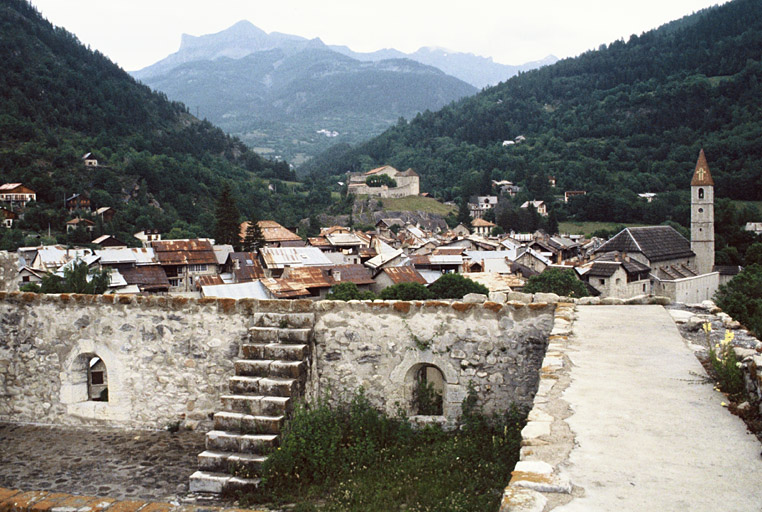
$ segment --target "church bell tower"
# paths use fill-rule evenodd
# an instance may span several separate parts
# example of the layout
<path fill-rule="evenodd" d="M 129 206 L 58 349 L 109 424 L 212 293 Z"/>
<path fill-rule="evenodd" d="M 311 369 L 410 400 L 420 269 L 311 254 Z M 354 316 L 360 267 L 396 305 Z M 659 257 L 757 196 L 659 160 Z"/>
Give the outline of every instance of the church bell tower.
<path fill-rule="evenodd" d="M 703 149 L 701 149 L 691 183 L 691 249 L 696 255 L 695 263 L 698 274 L 705 274 L 713 271 L 715 246 L 714 239 L 714 184 Z"/>

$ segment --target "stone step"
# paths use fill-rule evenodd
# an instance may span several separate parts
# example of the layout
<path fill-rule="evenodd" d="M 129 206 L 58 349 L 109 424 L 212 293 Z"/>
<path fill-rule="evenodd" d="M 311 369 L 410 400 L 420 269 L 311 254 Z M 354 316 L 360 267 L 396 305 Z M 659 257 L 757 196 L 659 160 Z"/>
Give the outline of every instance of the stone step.
<path fill-rule="evenodd" d="M 263 464 L 267 457 L 262 455 L 221 451 L 207 450 L 198 455 L 198 466 L 201 471 L 227 473 L 232 476 L 243 478 L 254 478 L 260 475 Z"/>
<path fill-rule="evenodd" d="M 271 343 L 275 342 L 290 343 L 308 343 L 312 332 L 312 328 L 290 328 L 268 327 L 253 327 L 249 329 L 249 340 L 253 343 Z"/>
<path fill-rule="evenodd" d="M 224 473 L 201 471 L 197 471 L 190 476 L 190 492 L 199 493 L 210 493 L 221 494 L 224 492 L 236 492 L 234 491 L 249 492 L 254 491 L 259 485 L 261 479 L 242 478 Z"/>
<path fill-rule="evenodd" d="M 285 420 L 285 415 L 271 416 L 259 416 L 234 412 L 218 412 L 214 414 L 214 429 L 218 430 L 251 434 L 279 434 Z"/>
<path fill-rule="evenodd" d="M 283 397 L 293 397 L 300 391 L 300 383 L 297 379 L 289 378 L 247 377 L 249 376 L 236 376 L 229 378 L 229 389 L 233 394 L 248 395 L 280 396 Z"/>
<path fill-rule="evenodd" d="M 221 395 L 222 403 L 226 411 L 242 413 L 246 415 L 259 416 L 279 416 L 287 414 L 291 410 L 292 402 L 290 397 L 239 395 Z"/>
<path fill-rule="evenodd" d="M 254 344 L 243 344 L 242 349 L 243 357 L 246 359 L 283 360 L 300 361 L 306 359 L 309 355 L 309 345 L 305 344 L 267 343 L 258 343 Z"/>
<path fill-rule="evenodd" d="M 235 361 L 235 370 L 237 376 L 265 377 L 275 377 L 300 379 L 306 374 L 307 366 L 304 361 L 263 360 L 254 360 L 244 359 Z"/>
<path fill-rule="evenodd" d="M 225 431 L 213 430 L 206 433 L 206 449 L 212 451 L 219 451 L 240 453 L 266 455 L 272 452 L 277 446 L 278 435 L 270 434 L 244 434 Z"/>
<path fill-rule="evenodd" d="M 254 313 L 253 325 L 260 327 L 295 328 L 310 328 L 314 325 L 315 319 L 314 313 Z"/>

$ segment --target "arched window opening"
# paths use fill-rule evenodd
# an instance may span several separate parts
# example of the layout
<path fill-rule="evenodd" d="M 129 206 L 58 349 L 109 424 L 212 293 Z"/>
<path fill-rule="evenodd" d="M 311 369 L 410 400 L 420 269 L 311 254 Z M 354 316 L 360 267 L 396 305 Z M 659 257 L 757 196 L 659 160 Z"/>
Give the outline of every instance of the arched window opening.
<path fill-rule="evenodd" d="M 698 191 L 698 195 L 699 199 L 704 199 L 704 190 L 703 188 L 699 188 Z"/>
<path fill-rule="evenodd" d="M 428 364 L 424 364 L 417 370 L 415 378 L 415 384 L 413 392 L 413 408 L 414 414 L 433 416 L 443 414 L 444 375 L 436 366 Z"/>
<path fill-rule="evenodd" d="M 89 359 L 87 380 L 88 388 L 88 400 L 93 401 L 97 401 L 108 402 L 108 385 L 106 365 L 101 358 L 96 355 Z"/>

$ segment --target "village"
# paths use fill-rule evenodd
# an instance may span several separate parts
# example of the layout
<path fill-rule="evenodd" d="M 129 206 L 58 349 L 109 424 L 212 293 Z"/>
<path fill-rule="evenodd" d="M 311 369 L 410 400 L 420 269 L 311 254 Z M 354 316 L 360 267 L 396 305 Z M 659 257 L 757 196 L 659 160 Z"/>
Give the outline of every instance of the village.
<path fill-rule="evenodd" d="M 609 239 L 543 232 L 496 234 L 496 225 L 483 217 L 497 204 L 497 196 L 474 197 L 469 204 L 470 228 L 462 223 L 454 228 L 429 230 L 398 218 L 380 218 L 373 230 L 361 231 L 342 226 L 321 227 L 318 236 L 304 238 L 273 220 L 257 221 L 257 243 L 246 252 L 237 251 L 233 245 L 215 243 L 214 239 L 164 239 L 158 230 L 145 230 L 133 235 L 143 246 L 136 247 L 107 234 L 96 238 L 87 247 L 48 245 L 19 248 L 18 287 L 42 282 L 46 275 L 62 273 L 80 262 L 95 270 L 107 269 L 110 277 L 109 294 L 168 294 L 196 297 L 274 299 L 325 299 L 336 284 L 352 282 L 360 292 L 367 291 L 377 294 L 393 284 L 412 283 L 428 286 L 444 274 L 456 273 L 485 286 L 491 292 L 521 291 L 529 279 L 549 269 L 571 270 L 585 285 L 589 295 L 624 299 L 642 295 L 662 295 L 678 302 L 695 303 L 710 299 L 719 286 L 738 273 L 739 267 L 714 266 L 713 181 L 702 150 L 691 183 L 692 197 L 691 242 L 669 225 L 626 228 Z M 349 193 L 383 197 L 419 195 L 419 176 L 411 169 L 401 172 L 389 165 L 349 176 Z M 35 200 L 35 192 L 20 182 L 0 185 L 0 195 L 6 227 L 11 227 L 28 202 Z M 76 213 L 89 209 L 89 201 L 78 193 L 67 200 L 67 208 L 76 216 L 67 222 L 67 228 L 92 232 L 96 223 Z M 492 182 L 500 194 L 514 195 L 518 188 L 509 182 Z M 534 208 L 539 215 L 548 215 L 543 201 L 526 201 L 521 208 Z M 90 213 L 107 220 L 115 214 L 112 207 L 102 207 Z M 248 221 L 240 225 L 240 242 L 247 238 Z M 567 191 L 564 198 L 581 193 L 585 191 Z M 84 165 L 98 165 L 86 159 Z"/>

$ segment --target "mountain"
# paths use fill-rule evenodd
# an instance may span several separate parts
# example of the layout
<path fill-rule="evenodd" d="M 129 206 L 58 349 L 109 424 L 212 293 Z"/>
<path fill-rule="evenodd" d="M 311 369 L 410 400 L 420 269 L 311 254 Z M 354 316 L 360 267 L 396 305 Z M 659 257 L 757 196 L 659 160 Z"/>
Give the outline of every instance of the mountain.
<path fill-rule="evenodd" d="M 666 218 L 687 224 L 688 212 L 685 191 L 700 148 L 704 147 L 716 185 L 717 197 L 762 201 L 762 78 L 762 3 L 757 0 L 735 0 L 721 6 L 710 8 L 624 41 L 619 40 L 579 56 L 523 74 L 436 112 L 426 112 L 407 122 L 401 122 L 374 139 L 355 147 L 337 147 L 301 167 L 300 172 L 322 175 L 365 170 L 383 164 L 415 169 L 422 179 L 421 189 L 447 199 L 489 192 L 491 179 L 506 179 L 523 184 L 526 199 L 551 199 L 566 190 L 584 190 L 588 193 L 559 209 L 559 213 L 588 220 L 660 222 Z M 638 199 L 637 193 L 656 192 L 658 197 L 652 204 Z M 549 187 L 547 176 L 556 176 L 558 188 Z"/>
<path fill-rule="evenodd" d="M 426 109 L 435 110 L 455 100 L 476 93 L 475 88 L 430 66 L 406 59 L 389 59 L 362 62 L 331 50 L 318 39 L 311 40 L 277 33 L 267 34 L 248 22 L 241 22 L 220 33 L 198 37 L 184 36 L 180 50 L 159 62 L 132 74 L 144 83 L 167 94 L 170 99 L 182 101 L 207 119 L 260 151 L 286 158 L 297 164 L 338 142 L 357 143 L 378 134 L 401 117 L 410 117 Z"/>
<path fill-rule="evenodd" d="M 393 49 L 388 49 L 365 53 L 355 52 L 344 46 L 331 46 L 331 48 L 343 54 L 362 61 L 374 61 L 391 58 L 408 58 L 417 62 L 435 67 L 480 89 L 506 80 L 522 72 L 553 64 L 559 60 L 555 56 L 549 55 L 543 59 L 519 65 L 506 65 L 497 63 L 490 57 L 483 57 L 468 53 L 453 52 L 442 48 L 424 47 L 410 54 L 406 54 Z"/>
<path fill-rule="evenodd" d="M 5 0 L 0 6 L 0 51 L 3 56 L 3 71 L 0 75 L 0 166 L 3 182 L 21 182 L 37 191 L 37 204 L 27 208 L 20 230 L 5 230 L 2 239 L 22 237 L 31 232 L 64 231 L 69 212 L 62 208 L 63 199 L 74 194 L 88 194 L 94 207 L 111 206 L 118 212 L 113 222 L 97 228 L 129 242 L 132 233 L 148 227 L 182 236 L 210 236 L 213 229 L 215 201 L 224 182 L 230 184 L 244 218 L 266 214 L 290 225 L 309 213 L 316 201 L 297 191 L 299 184 L 285 185 L 278 180 L 294 179 L 288 163 L 265 160 L 223 131 L 190 115 L 186 107 L 140 84 L 102 54 L 87 49 L 69 31 L 51 25 L 26 0 Z M 82 156 L 91 152 L 99 162 L 99 167 L 85 167 Z M 64 233 L 59 241 L 69 241 Z M 273 184 L 276 192 L 267 190 Z"/>

